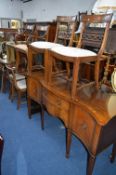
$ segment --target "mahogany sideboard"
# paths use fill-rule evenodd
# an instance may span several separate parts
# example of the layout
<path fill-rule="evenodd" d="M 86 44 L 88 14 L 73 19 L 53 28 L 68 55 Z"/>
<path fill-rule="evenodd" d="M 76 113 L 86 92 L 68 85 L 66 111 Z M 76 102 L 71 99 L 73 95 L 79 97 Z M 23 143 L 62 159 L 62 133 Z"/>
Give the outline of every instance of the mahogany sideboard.
<path fill-rule="evenodd" d="M 49 62 L 45 71 L 45 79 L 41 80 L 42 88 L 42 105 L 44 105 L 49 113 L 53 116 L 60 118 L 64 123 L 64 124 L 67 129 L 67 139 L 66 156 L 69 156 L 71 140 L 71 135 L 74 134 L 79 138 L 84 145 L 88 151 L 87 171 L 87 175 L 92 175 L 94 165 L 96 157 L 99 153 L 112 144 L 114 144 L 112 157 L 111 159 L 113 162 L 116 154 L 116 110 L 115 106 L 116 98 L 116 94 L 112 93 L 112 90 L 106 86 L 97 87 L 93 82 L 86 84 L 79 85 L 78 78 L 78 64 L 80 58 L 80 63 L 87 59 L 83 56 L 81 57 L 67 56 L 63 56 L 62 53 L 66 53 L 66 50 L 74 51 L 74 49 L 63 47 L 65 48 L 54 48 L 50 51 L 48 51 L 49 56 L 47 57 Z M 53 68 L 53 59 L 63 60 L 62 61 L 71 63 L 73 64 L 72 68 L 71 77 L 67 77 L 66 70 L 63 72 L 55 72 Z M 60 53 L 56 53 L 57 50 Z M 80 50 L 83 51 L 84 55 L 84 50 Z"/>
<path fill-rule="evenodd" d="M 84 145 L 88 152 L 87 169 L 87 175 L 92 175 L 93 169 L 95 163 L 96 157 L 99 153 L 112 144 L 114 144 L 111 160 L 113 162 L 116 155 L 116 110 L 115 106 L 116 98 L 116 94 L 114 94 L 107 89 L 107 87 L 103 87 L 98 90 L 95 86 L 94 84 L 90 84 L 87 86 L 78 90 L 75 98 L 73 99 L 71 98 L 67 83 L 66 84 L 62 82 L 62 86 L 60 80 L 58 80 L 51 86 L 44 81 L 42 81 L 43 88 L 42 93 L 42 103 L 46 106 L 47 110 L 51 115 L 59 118 L 64 122 L 65 126 L 67 129 L 67 136 L 66 157 L 69 157 L 71 138 L 72 134 L 76 135 Z"/>

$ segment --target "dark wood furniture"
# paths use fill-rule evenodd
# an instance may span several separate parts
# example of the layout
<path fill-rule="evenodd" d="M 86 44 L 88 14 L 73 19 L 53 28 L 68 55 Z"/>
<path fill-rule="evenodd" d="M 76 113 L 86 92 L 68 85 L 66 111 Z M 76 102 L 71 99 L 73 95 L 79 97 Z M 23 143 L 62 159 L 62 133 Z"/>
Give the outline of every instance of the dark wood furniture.
<path fill-rule="evenodd" d="M 26 84 L 26 80 L 25 76 L 22 75 L 17 73 L 16 71 L 16 67 L 10 66 L 12 65 L 6 65 L 7 76 L 9 80 L 10 84 L 10 90 L 9 97 L 11 100 L 12 101 L 14 100 L 15 92 L 16 90 L 18 98 L 17 103 L 17 109 L 20 109 L 22 95 L 23 96 L 25 95 L 26 97 L 26 91 L 27 87 Z"/>
<path fill-rule="evenodd" d="M 116 28 L 111 28 L 109 31 L 108 38 L 104 54 L 107 56 L 106 65 L 105 63 L 104 67 L 102 67 L 104 71 L 104 73 L 103 77 L 101 81 L 101 83 L 107 84 L 107 85 L 111 86 L 111 75 L 114 70 L 114 69 L 116 66 L 116 49 L 115 45 L 116 41 Z"/>
<path fill-rule="evenodd" d="M 42 111 L 42 129 L 43 127 L 43 113 L 45 108 L 53 116 L 60 118 L 64 123 L 64 124 L 67 129 L 67 144 L 66 155 L 68 158 L 70 149 L 71 139 L 72 134 L 75 134 L 81 141 L 84 145 L 88 151 L 87 171 L 87 175 L 92 175 L 94 165 L 97 154 L 104 150 L 107 147 L 112 144 L 114 145 L 112 152 L 111 161 L 115 161 L 114 160 L 116 153 L 116 136 L 115 132 L 116 124 L 116 112 L 115 107 L 116 96 L 110 92 L 110 89 L 106 86 L 99 88 L 99 62 L 104 50 L 105 45 L 111 19 L 111 15 L 90 15 L 84 16 L 82 18 L 83 23 L 86 24 L 96 22 L 94 23 L 105 22 L 106 24 L 106 28 L 100 34 L 92 32 L 92 38 L 89 31 L 84 25 L 81 35 L 79 43 L 79 47 L 83 47 L 81 48 L 61 47 L 56 47 L 52 46 L 51 48 L 39 47 L 33 44 L 29 45 L 28 54 L 28 76 L 27 80 L 28 102 L 28 108 L 29 116 L 31 116 L 31 99 L 37 102 L 41 107 Z M 82 63 L 90 62 L 95 61 L 95 83 L 90 83 L 86 85 L 79 81 L 79 70 Z M 33 64 L 33 60 L 39 54 L 43 54 L 42 60 L 41 64 L 37 65 L 37 66 Z M 61 61 L 65 63 L 60 67 L 60 71 L 54 70 L 54 61 Z M 94 52 L 82 49 L 85 45 L 86 45 L 88 49 L 91 45 L 95 47 Z M 70 64 L 70 71 L 71 72 L 67 73 L 67 68 L 66 63 Z M 95 38 L 98 39 L 96 43 L 94 40 Z M 88 33 L 84 33 L 86 28 Z"/>
<path fill-rule="evenodd" d="M 14 46 L 16 57 L 16 67 L 17 71 L 25 75 L 27 71 L 27 61 L 28 47 L 26 44 L 18 44 L 14 45 Z"/>
<path fill-rule="evenodd" d="M 107 89 L 109 88 L 105 87 L 101 87 L 101 89 L 97 90 L 96 89 L 93 85 L 89 85 L 89 86 L 83 88 L 78 91 L 77 92 L 77 96 L 73 102 L 71 111 L 70 112 L 71 116 L 69 120 L 69 124 L 67 136 L 68 136 L 67 141 L 67 156 L 69 156 L 69 152 L 71 140 L 71 133 L 75 134 L 82 142 L 88 151 L 87 168 L 87 175 L 92 175 L 93 170 L 96 158 L 96 156 L 106 148 L 112 144 L 114 145 L 112 153 L 111 160 L 113 162 L 115 158 L 116 154 L 116 133 L 115 135 L 116 127 L 116 112 L 115 107 L 116 95 L 112 94 L 113 93 Z"/>
<path fill-rule="evenodd" d="M 6 90 L 6 69 L 5 68 L 7 63 L 8 65 L 8 61 L 6 59 L 0 58 L 0 66 L 1 80 L 1 85 L 0 90 L 1 92 L 5 92 Z"/>
<path fill-rule="evenodd" d="M 2 136 L 0 134 L 0 175 L 1 175 L 1 163 L 3 150 L 4 144 L 4 140 Z"/>
<path fill-rule="evenodd" d="M 115 132 L 116 124 L 116 111 L 115 107 L 116 95 L 111 93 L 113 92 L 106 86 L 101 87 L 100 89 L 96 87 L 94 83 L 90 83 L 80 87 L 76 82 L 77 74 L 77 64 L 76 59 L 66 56 L 59 55 L 52 51 L 49 51 L 49 66 L 45 71 L 46 77 L 45 75 L 45 80 L 41 81 L 43 89 L 42 90 L 42 103 L 50 114 L 61 119 L 64 123 L 67 130 L 67 148 L 66 155 L 68 158 L 69 154 L 71 141 L 71 137 L 72 133 L 76 135 L 81 141 L 84 145 L 88 151 L 87 171 L 87 175 L 92 175 L 92 173 L 96 157 L 99 153 L 109 146 L 109 145 L 114 144 L 111 160 L 113 162 L 116 154 L 116 136 Z M 62 60 L 66 60 L 74 65 L 72 73 L 72 79 L 67 78 L 66 72 L 62 72 L 63 75 L 57 73 L 53 71 L 52 67 L 54 58 Z"/>
<path fill-rule="evenodd" d="M 39 49 L 30 45 L 28 47 L 28 68 L 27 85 L 27 93 L 28 109 L 28 114 L 31 119 L 32 111 L 32 100 L 36 102 L 41 105 L 41 85 L 40 80 L 43 79 L 44 75 L 44 62 L 43 58 L 44 60 L 43 54 L 44 56 L 45 49 Z M 42 61 L 40 65 L 37 66 L 39 67 L 33 65 L 34 59 L 34 57 L 37 57 L 38 55 L 42 56 Z M 41 125 L 42 129 L 44 128 L 43 117 L 43 113 L 41 113 L 41 122 L 42 120 Z"/>
<path fill-rule="evenodd" d="M 36 23 L 36 27 L 35 31 L 36 29 L 35 34 L 35 41 L 48 41 L 49 40 L 50 26 L 50 25 L 45 24 L 47 25 L 39 25 L 41 24 L 37 25 Z"/>
<path fill-rule="evenodd" d="M 26 42 L 28 40 L 30 42 L 40 40 L 45 40 L 51 42 L 53 42 L 55 37 L 56 31 L 56 22 L 50 22 L 44 21 L 46 22 L 24 22 L 23 25 L 23 31 L 22 33 L 24 34 Z"/>
<path fill-rule="evenodd" d="M 14 41 L 15 40 L 15 36 L 18 32 L 18 29 L 4 28 L 0 28 L 0 31 L 4 32 L 4 41 L 8 41 L 13 40 Z"/>
<path fill-rule="evenodd" d="M 102 87 L 102 88 L 98 90 L 93 84 L 90 84 L 78 90 L 77 91 L 75 98 L 71 98 L 70 95 L 70 89 L 66 82 L 62 83 L 61 83 L 60 79 L 51 84 L 43 82 L 42 102 L 46 106 L 47 110 L 51 115 L 59 118 L 64 122 L 65 126 L 67 129 L 67 144 L 66 157 L 69 157 L 71 138 L 72 134 L 76 135 L 84 145 L 88 152 L 87 167 L 87 175 L 92 175 L 93 170 L 96 158 L 97 155 L 104 150 L 113 143 L 113 148 L 111 158 L 111 162 L 113 162 L 116 156 L 116 133 L 115 135 L 116 127 L 116 112 L 115 107 L 116 95 L 112 94 L 108 88 L 109 87 Z"/>
<path fill-rule="evenodd" d="M 106 45 L 107 38 L 108 36 L 109 28 L 112 16 L 112 15 L 105 16 L 100 15 L 99 17 L 99 14 L 97 19 L 96 15 L 90 15 L 89 23 L 87 20 L 86 15 L 82 15 L 81 23 L 82 21 L 83 23 L 82 29 L 81 31 L 79 41 L 77 47 L 85 48 L 93 51 L 97 53 L 98 57 L 97 62 L 94 64 L 90 62 L 91 63 L 86 63 L 86 66 L 89 65 L 88 67 L 90 67 L 90 70 L 89 70 L 88 71 L 88 75 L 90 71 L 90 74 L 95 74 L 95 75 L 97 83 L 99 81 L 101 68 L 100 66 L 101 60 L 103 60 L 107 58 L 103 56 Z M 97 71 L 94 73 L 94 69 L 95 70 Z M 82 69 L 83 71 L 83 67 L 82 65 Z M 92 69 L 93 69 L 92 72 L 91 70 Z M 89 76 L 90 75 L 86 76 L 89 77 Z M 87 16 L 89 16 L 88 14 Z M 105 23 L 106 21 L 106 25 Z M 91 64 L 91 68 L 90 66 Z M 91 82 L 91 79 L 90 80 Z"/>
<path fill-rule="evenodd" d="M 64 44 L 62 45 L 66 45 L 71 46 L 72 45 L 74 33 L 76 29 L 76 16 L 57 16 L 57 25 L 56 32 L 55 41 L 53 42 Z"/>
<path fill-rule="evenodd" d="M 45 79 L 41 81 L 43 89 L 42 90 L 42 103 L 50 114 L 61 119 L 67 129 L 67 148 L 66 155 L 68 158 L 70 147 L 71 141 L 71 137 L 72 133 L 76 135 L 82 142 L 85 146 L 88 151 L 87 171 L 87 175 L 92 175 L 92 172 L 97 154 L 104 150 L 107 147 L 112 144 L 114 144 L 113 152 L 112 156 L 112 160 L 114 160 L 116 152 L 116 145 L 115 147 L 116 139 L 115 131 L 116 123 L 116 114 L 115 105 L 116 95 L 112 94 L 107 87 L 103 87 L 103 89 L 99 89 L 98 76 L 99 65 L 99 61 L 102 55 L 105 44 L 110 21 L 112 16 L 108 15 L 100 15 L 96 16 L 92 15 L 82 16 L 82 20 L 86 23 L 91 22 L 102 22 L 106 19 L 107 26 L 104 32 L 100 33 L 103 39 L 99 44 L 99 38 L 97 44 L 97 53 L 84 49 L 80 48 L 62 47 L 53 48 L 46 52 L 46 59 Z M 95 71 L 95 83 L 91 82 L 86 84 L 80 81 L 79 80 L 79 68 L 82 63 L 90 62 L 92 61 L 96 62 Z M 92 34 L 92 38 L 87 27 L 87 33 L 82 33 L 85 31 L 83 27 L 81 38 L 82 41 L 79 42 L 80 46 L 86 46 L 90 47 L 91 43 L 96 49 L 96 44 L 93 39 L 93 36 L 97 36 L 100 34 L 93 35 L 94 31 Z M 67 69 L 65 65 L 59 72 L 54 69 L 54 59 L 71 65 L 71 70 L 69 76 L 67 73 Z"/>

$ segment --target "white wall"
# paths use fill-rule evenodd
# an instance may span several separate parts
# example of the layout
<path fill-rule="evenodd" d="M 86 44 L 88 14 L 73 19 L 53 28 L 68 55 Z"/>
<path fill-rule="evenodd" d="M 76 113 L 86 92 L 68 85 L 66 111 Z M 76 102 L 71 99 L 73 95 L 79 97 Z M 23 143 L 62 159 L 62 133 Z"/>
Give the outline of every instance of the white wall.
<path fill-rule="evenodd" d="M 22 3 L 21 6 L 23 13 L 23 20 L 26 21 L 26 19 L 36 18 L 37 21 L 50 21 L 57 18 L 56 17 L 56 16 L 61 15 L 74 15 L 78 14 L 78 11 L 84 11 L 89 10 L 90 12 L 96 0 L 34 0 L 27 3 Z"/>
<path fill-rule="evenodd" d="M 22 3 L 20 1 L 14 0 L 13 1 L 9 0 L 0 0 L 0 18 L 20 18 L 21 16 L 21 5 Z"/>
<path fill-rule="evenodd" d="M 25 21 L 28 19 L 35 19 L 35 17 L 37 21 L 51 21 L 54 19 L 56 19 L 56 16 L 61 15 L 74 15 L 78 14 L 78 11 L 91 11 L 92 8 L 94 3 L 97 0 L 33 0 L 29 2 L 25 3 L 23 3 L 19 0 L 0 0 L 0 19 L 1 17 L 10 18 L 21 18 L 21 10 L 23 13 L 23 21 Z"/>

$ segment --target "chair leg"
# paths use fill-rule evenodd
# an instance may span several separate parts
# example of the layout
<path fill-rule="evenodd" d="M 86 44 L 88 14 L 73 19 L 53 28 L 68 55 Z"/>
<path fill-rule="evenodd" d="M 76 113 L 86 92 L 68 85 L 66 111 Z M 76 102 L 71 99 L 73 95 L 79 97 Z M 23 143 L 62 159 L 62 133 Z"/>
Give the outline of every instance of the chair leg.
<path fill-rule="evenodd" d="M 95 64 L 95 76 L 94 74 L 95 78 L 96 87 L 99 88 L 99 82 L 98 84 L 99 80 L 99 69 L 100 63 L 98 59 Z"/>
<path fill-rule="evenodd" d="M 70 130 L 68 129 L 66 129 L 66 158 L 69 158 L 70 150 L 72 139 L 72 134 Z"/>
<path fill-rule="evenodd" d="M 3 149 L 4 145 L 4 141 L 1 135 L 0 138 L 0 175 L 1 175 L 1 162 Z"/>
<path fill-rule="evenodd" d="M 41 107 L 41 128 L 44 129 L 44 108 L 42 104 Z"/>
<path fill-rule="evenodd" d="M 5 92 L 5 71 L 3 69 L 2 73 L 1 84 L 1 92 Z"/>
<path fill-rule="evenodd" d="M 95 163 L 96 157 L 94 157 L 88 153 L 87 162 L 87 164 L 86 175 L 92 175 L 93 170 Z"/>
<path fill-rule="evenodd" d="M 18 95 L 17 106 L 18 111 L 20 109 L 21 99 L 21 92 L 18 92 Z"/>
<path fill-rule="evenodd" d="M 31 98 L 27 97 L 27 101 L 28 111 L 28 115 L 31 120 Z"/>
<path fill-rule="evenodd" d="M 110 162 L 113 163 L 115 161 L 116 153 L 116 143 L 113 144 L 112 153 L 110 158 Z"/>
<path fill-rule="evenodd" d="M 11 84 L 11 102 L 13 102 L 15 94 L 15 89 L 13 84 Z"/>
<path fill-rule="evenodd" d="M 9 92 L 9 99 L 11 99 L 12 93 L 12 88 L 10 83 Z"/>

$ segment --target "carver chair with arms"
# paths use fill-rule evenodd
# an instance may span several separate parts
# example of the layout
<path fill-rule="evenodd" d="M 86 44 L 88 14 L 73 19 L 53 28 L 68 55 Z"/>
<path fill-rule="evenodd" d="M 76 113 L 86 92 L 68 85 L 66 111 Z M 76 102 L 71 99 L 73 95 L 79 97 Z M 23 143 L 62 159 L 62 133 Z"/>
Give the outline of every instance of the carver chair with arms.
<path fill-rule="evenodd" d="M 8 65 L 6 67 L 7 71 L 7 75 L 10 83 L 10 88 L 9 97 L 11 100 L 12 101 L 14 100 L 15 92 L 16 92 L 18 96 L 17 105 L 17 109 L 19 109 L 21 104 L 21 97 L 26 94 L 26 79 L 24 75 L 19 74 L 16 72 L 16 68 Z"/>

